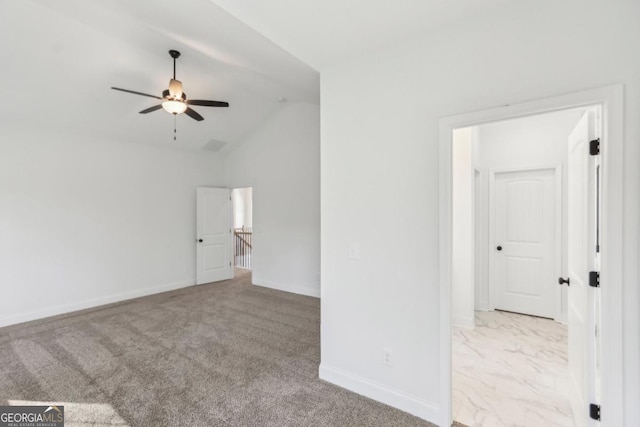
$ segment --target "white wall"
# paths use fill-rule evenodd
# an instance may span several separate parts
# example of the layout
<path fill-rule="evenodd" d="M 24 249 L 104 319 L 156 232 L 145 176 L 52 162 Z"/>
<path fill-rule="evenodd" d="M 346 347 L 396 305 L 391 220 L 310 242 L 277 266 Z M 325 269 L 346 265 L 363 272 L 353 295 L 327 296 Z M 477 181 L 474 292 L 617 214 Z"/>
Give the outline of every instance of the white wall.
<path fill-rule="evenodd" d="M 452 262 L 454 266 L 452 274 L 452 323 L 456 326 L 466 328 L 474 328 L 475 282 L 475 247 L 474 224 L 474 168 L 472 144 L 472 127 L 454 130 L 452 153 L 453 162 L 452 167 L 452 190 L 453 194 L 452 203 L 452 227 L 453 231 L 452 242 Z"/>
<path fill-rule="evenodd" d="M 432 420 L 440 421 L 439 364 L 438 201 L 438 118 L 618 83 L 625 83 L 624 174 L 624 294 L 625 426 L 640 425 L 640 382 L 639 365 L 638 223 L 640 139 L 640 30 L 640 2 L 628 0 L 545 1 L 508 3 L 485 14 L 480 14 L 438 31 L 380 51 L 351 59 L 321 73 L 322 125 L 321 171 L 322 175 L 322 313 L 320 377 Z M 348 242 L 359 242 L 362 257 L 357 261 L 348 259 Z M 382 347 L 393 349 L 393 367 L 382 364 Z M 402 233 L 397 224 L 412 224 L 412 233 Z"/>
<path fill-rule="evenodd" d="M 222 185 L 221 162 L 217 155 L 100 140 L 94 136 L 87 137 L 26 129 L 13 129 L 4 125 L 0 153 L 0 326 L 195 284 L 195 187 Z"/>
<path fill-rule="evenodd" d="M 320 247 L 320 200 L 319 196 L 320 174 L 319 153 L 320 149 L 319 106 L 309 104 L 290 104 L 284 106 L 281 110 L 244 140 L 241 145 L 225 158 L 226 182 L 228 187 L 253 187 L 253 249 L 252 254 L 253 284 L 319 297 Z"/>
<path fill-rule="evenodd" d="M 586 109 L 573 109 L 477 126 L 478 144 L 477 162 L 481 167 L 483 198 L 488 199 L 490 172 L 499 170 L 556 166 L 561 164 L 562 176 L 562 256 L 559 275 L 567 276 L 566 262 L 567 222 L 567 138 Z M 489 307 L 489 275 L 487 267 L 486 273 L 476 291 L 479 295 L 479 303 L 481 307 Z M 567 287 L 561 289 L 561 304 L 562 310 L 556 320 L 566 322 L 567 317 L 566 308 Z M 485 208 L 480 214 L 483 228 L 488 228 L 489 205 L 487 200 Z M 488 240 L 488 230 L 483 230 L 484 240 L 480 243 L 486 252 L 492 252 L 493 246 Z M 488 264 L 488 257 L 483 257 L 482 261 Z"/>
<path fill-rule="evenodd" d="M 234 228 L 252 228 L 252 187 L 246 187 L 244 188 L 237 188 L 232 190 L 232 194 L 234 214 Z"/>

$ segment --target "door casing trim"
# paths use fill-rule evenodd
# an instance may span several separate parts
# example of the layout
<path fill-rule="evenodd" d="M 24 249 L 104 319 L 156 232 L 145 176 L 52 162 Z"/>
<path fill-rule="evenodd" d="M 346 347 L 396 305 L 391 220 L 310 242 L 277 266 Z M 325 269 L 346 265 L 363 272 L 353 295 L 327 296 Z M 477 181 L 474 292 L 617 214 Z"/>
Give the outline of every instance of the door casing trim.
<path fill-rule="evenodd" d="M 601 163 L 602 171 L 601 253 L 602 326 L 601 333 L 602 347 L 608 350 L 602 354 L 602 402 L 596 402 L 606 408 L 607 417 L 603 418 L 601 425 L 613 427 L 623 425 L 624 378 L 623 357 L 623 277 L 622 273 L 623 225 L 623 84 L 618 84 L 594 89 L 442 118 L 439 122 L 439 297 L 440 308 L 439 317 L 440 326 L 439 351 L 440 367 L 439 372 L 440 416 L 439 425 L 451 426 L 452 418 L 451 316 L 452 220 L 452 137 L 454 129 L 503 120 L 562 110 L 599 105 L 602 109 Z"/>

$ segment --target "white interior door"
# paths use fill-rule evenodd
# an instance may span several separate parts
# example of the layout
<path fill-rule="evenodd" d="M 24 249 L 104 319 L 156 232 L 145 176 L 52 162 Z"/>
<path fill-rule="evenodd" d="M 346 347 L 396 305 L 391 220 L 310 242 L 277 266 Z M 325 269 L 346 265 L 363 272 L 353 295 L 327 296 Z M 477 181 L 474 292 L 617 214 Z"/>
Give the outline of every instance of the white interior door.
<path fill-rule="evenodd" d="M 232 238 L 231 234 L 232 220 L 231 190 L 226 188 L 212 188 L 202 187 L 197 189 L 197 221 L 196 240 L 197 272 L 196 283 L 200 284 L 229 279 L 233 277 L 233 272 L 231 264 L 231 250 Z"/>
<path fill-rule="evenodd" d="M 557 282 L 560 262 L 559 256 L 561 217 L 559 213 L 560 177 L 556 167 L 539 169 L 502 172 L 495 172 L 493 180 L 491 226 L 493 232 L 490 262 L 490 285 L 492 306 L 497 309 L 544 317 L 553 318 L 560 304 L 560 295 Z"/>
<path fill-rule="evenodd" d="M 568 352 L 572 407 L 577 426 L 586 426 L 593 422 L 589 417 L 589 403 L 595 403 L 595 290 L 589 287 L 589 271 L 596 269 L 596 253 L 595 176 L 596 158 L 589 155 L 589 143 L 594 137 L 594 120 L 592 111 L 586 111 L 568 138 L 568 276 L 569 280 L 568 301 L 569 347 Z"/>

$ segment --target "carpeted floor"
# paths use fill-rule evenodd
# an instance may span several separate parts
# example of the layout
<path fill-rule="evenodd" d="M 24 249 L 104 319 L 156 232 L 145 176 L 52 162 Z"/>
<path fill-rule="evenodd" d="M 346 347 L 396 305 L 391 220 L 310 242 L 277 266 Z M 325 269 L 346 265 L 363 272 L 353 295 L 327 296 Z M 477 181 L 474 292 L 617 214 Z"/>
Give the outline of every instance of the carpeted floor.
<path fill-rule="evenodd" d="M 66 426 L 404 426 L 432 426 L 418 418 L 319 380 L 317 376 L 319 361 L 319 300 L 250 285 L 250 276 L 244 273 L 234 280 L 192 287 L 84 311 L 0 329 L 0 405 L 59 403 L 65 405 Z"/>

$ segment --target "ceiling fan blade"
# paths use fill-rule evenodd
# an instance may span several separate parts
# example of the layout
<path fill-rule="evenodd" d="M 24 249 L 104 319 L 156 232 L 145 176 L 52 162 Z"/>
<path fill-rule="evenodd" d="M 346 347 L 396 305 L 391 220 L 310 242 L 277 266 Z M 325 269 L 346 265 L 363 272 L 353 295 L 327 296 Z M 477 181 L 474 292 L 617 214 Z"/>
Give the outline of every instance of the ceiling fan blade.
<path fill-rule="evenodd" d="M 227 102 L 220 101 L 198 100 L 186 100 L 187 104 L 192 105 L 200 106 L 215 107 L 229 107 L 229 103 Z"/>
<path fill-rule="evenodd" d="M 119 88 L 115 87 L 111 87 L 111 89 L 129 93 L 145 96 L 157 99 L 163 99 L 163 98 L 153 95 L 147 94 L 140 92 L 124 89 Z"/>
<path fill-rule="evenodd" d="M 141 114 L 146 114 L 157 110 L 162 108 L 162 105 L 160 104 L 148 108 L 139 112 Z"/>
<path fill-rule="evenodd" d="M 186 114 L 190 117 L 198 121 L 201 121 L 205 119 L 198 113 L 192 109 L 188 107 L 187 108 L 185 111 L 185 115 Z"/>

